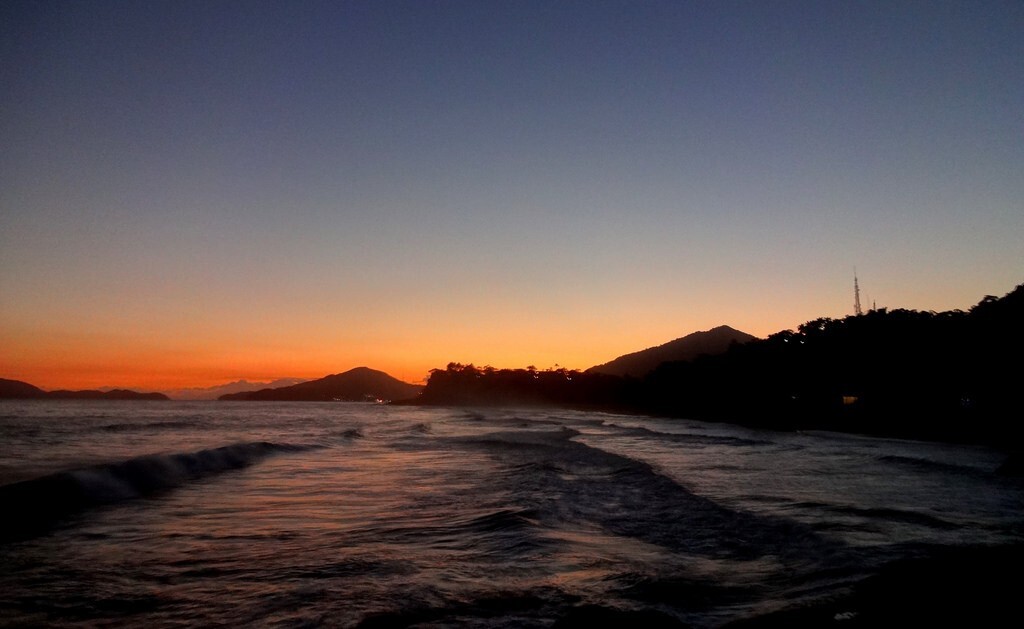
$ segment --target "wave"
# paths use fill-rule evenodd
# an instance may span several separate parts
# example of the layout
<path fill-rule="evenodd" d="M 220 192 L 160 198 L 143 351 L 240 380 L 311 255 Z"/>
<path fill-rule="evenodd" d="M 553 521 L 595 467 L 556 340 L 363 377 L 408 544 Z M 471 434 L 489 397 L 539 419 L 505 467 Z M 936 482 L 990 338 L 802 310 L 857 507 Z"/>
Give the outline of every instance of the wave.
<path fill-rule="evenodd" d="M 488 446 L 503 446 L 512 448 L 553 445 L 561 443 L 581 434 L 579 431 L 563 426 L 560 430 L 514 431 L 502 431 L 486 433 L 481 435 L 468 437 L 456 437 L 451 440 L 461 443 Z"/>
<path fill-rule="evenodd" d="M 559 415 L 549 414 L 542 418 L 538 416 L 529 417 L 506 409 L 493 409 L 485 413 L 483 410 L 464 410 L 459 413 L 459 419 L 475 422 L 485 422 L 493 426 L 505 425 L 514 428 L 528 428 L 536 426 L 562 426 L 565 422 L 565 418 Z M 599 424 L 600 420 L 595 419 L 593 423 Z"/>
<path fill-rule="evenodd" d="M 98 430 L 105 432 L 143 432 L 163 430 L 171 430 L 193 428 L 200 426 L 199 422 L 191 421 L 161 421 L 163 422 L 135 423 L 116 423 L 99 426 Z"/>
<path fill-rule="evenodd" d="M 566 429 L 560 431 L 499 432 L 455 440 L 464 446 L 488 449 L 500 460 L 508 461 L 507 471 L 494 480 L 504 483 L 514 503 L 531 510 L 544 525 L 595 527 L 608 533 L 684 553 L 724 559 L 747 560 L 767 555 L 784 557 L 789 561 L 800 561 L 804 558 L 826 556 L 834 560 L 844 544 L 821 537 L 805 524 L 781 517 L 736 510 L 693 492 L 644 461 L 573 440 L 577 431 Z"/>
<path fill-rule="evenodd" d="M 526 556 L 532 556 L 549 543 L 539 535 L 542 528 L 535 510 L 520 508 L 501 508 L 495 510 L 457 515 L 441 512 L 426 515 L 416 524 L 401 524 L 397 526 L 375 526 L 362 529 L 351 536 L 350 540 L 365 540 L 374 543 L 417 544 L 452 551 L 474 554 L 489 561 L 514 562 Z"/>
<path fill-rule="evenodd" d="M 937 529 L 950 530 L 961 528 L 959 524 L 928 514 L 913 510 L 888 507 L 860 507 L 851 505 L 831 504 L 815 501 L 793 502 L 790 507 L 798 510 L 821 511 L 842 516 L 860 518 L 870 521 L 879 521 L 896 522 L 921 526 L 926 526 Z M 816 528 L 844 528 L 849 524 L 845 522 L 822 521 L 816 524 Z"/>
<path fill-rule="evenodd" d="M 621 434 L 632 436 L 644 436 L 672 442 L 699 445 L 759 446 L 777 445 L 771 441 L 728 436 L 688 433 L 672 433 L 657 431 L 644 427 L 637 426 L 633 427 L 623 426 L 608 422 L 607 427 L 617 429 Z"/>
<path fill-rule="evenodd" d="M 537 515 L 535 511 L 527 509 L 502 509 L 473 518 L 465 524 L 465 528 L 482 533 L 490 533 L 502 531 L 528 529 L 536 527 L 538 523 L 536 519 Z"/>
<path fill-rule="evenodd" d="M 976 467 L 947 462 L 937 461 L 929 459 L 909 456 L 893 455 L 886 455 L 878 457 L 879 462 L 896 464 L 907 467 L 919 469 L 927 471 L 941 471 L 950 472 L 958 474 L 971 473 L 983 473 L 984 471 Z"/>
<path fill-rule="evenodd" d="M 961 526 L 938 517 L 912 510 L 892 508 L 864 508 L 849 506 L 842 507 L 831 507 L 832 511 L 840 514 L 871 519 L 876 519 L 928 527 L 945 530 L 954 530 L 962 527 Z"/>
<path fill-rule="evenodd" d="M 0 541 L 31 536 L 48 529 L 70 515 L 97 506 L 148 496 L 217 474 L 247 467 L 273 454 L 308 450 L 312 447 L 261 441 L 235 444 L 187 453 L 148 455 L 117 462 L 60 472 L 0 487 L 0 502 L 6 512 L 16 516 L 4 518 L 0 526 Z"/>
<path fill-rule="evenodd" d="M 340 437 L 348 440 L 361 439 L 365 436 L 363 432 L 360 428 L 353 428 L 344 430 L 340 433 Z"/>

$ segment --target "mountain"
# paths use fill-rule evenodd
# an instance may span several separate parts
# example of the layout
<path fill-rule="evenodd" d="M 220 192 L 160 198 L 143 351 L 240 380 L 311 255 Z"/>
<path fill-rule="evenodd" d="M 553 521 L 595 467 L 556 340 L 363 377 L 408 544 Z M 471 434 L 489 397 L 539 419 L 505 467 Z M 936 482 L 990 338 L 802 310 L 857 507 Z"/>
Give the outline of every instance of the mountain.
<path fill-rule="evenodd" d="M 722 325 L 707 331 L 696 332 L 661 345 L 621 356 L 609 362 L 589 368 L 586 373 L 600 373 L 621 376 L 643 377 L 665 362 L 688 361 L 705 354 L 712 355 L 724 353 L 732 343 L 746 343 L 758 338 L 744 332 Z"/>
<path fill-rule="evenodd" d="M 280 388 L 268 388 L 256 391 L 222 395 L 217 399 L 233 401 L 322 401 L 343 400 L 347 401 L 388 400 L 403 400 L 417 397 L 423 386 L 409 384 L 396 379 L 386 373 L 365 367 L 358 367 L 342 373 L 330 375 L 320 379 Z"/>
<path fill-rule="evenodd" d="M 46 392 L 31 384 L 20 381 L 0 378 L 0 399 L 20 399 L 43 398 L 47 396 Z"/>
<path fill-rule="evenodd" d="M 1010 451 L 1024 453 L 1024 423 L 1020 419 L 1020 369 L 1014 366 L 1024 352 L 1024 283 L 1003 297 L 987 296 L 967 312 L 956 310 L 943 312 L 880 308 L 838 319 L 819 318 L 719 354 L 685 362 L 663 363 L 637 387 L 642 408 L 651 414 L 741 422 L 760 427 L 831 430 L 907 438 L 990 443 Z"/>
<path fill-rule="evenodd" d="M 160 393 L 139 393 L 134 391 L 119 389 L 109 391 L 89 390 L 72 391 L 66 390 L 59 390 L 47 392 L 32 385 L 21 381 L 5 379 L 0 379 L 0 398 L 15 399 L 81 399 L 104 400 L 168 400 L 168 397 Z"/>
<path fill-rule="evenodd" d="M 268 382 L 251 382 L 244 380 L 240 380 L 216 386 L 203 388 L 186 388 L 161 391 L 172 399 L 179 400 L 217 400 L 221 395 L 254 391 L 265 389 L 272 389 L 285 387 L 308 381 L 303 378 L 281 378 Z"/>

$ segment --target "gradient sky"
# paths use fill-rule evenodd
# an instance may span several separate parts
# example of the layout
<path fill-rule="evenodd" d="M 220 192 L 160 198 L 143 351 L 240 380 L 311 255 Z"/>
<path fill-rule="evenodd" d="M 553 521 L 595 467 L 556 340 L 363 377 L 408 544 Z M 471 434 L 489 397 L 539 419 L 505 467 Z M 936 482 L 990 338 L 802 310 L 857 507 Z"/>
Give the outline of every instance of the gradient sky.
<path fill-rule="evenodd" d="M 1004 2 L 446 2 L 186 2 L 7 2 L 0 3 L 0 374 L 46 388 L 207 386 L 239 378 L 316 377 L 366 364 L 413 382 L 450 361 L 581 368 L 722 323 L 762 336 L 820 317 L 851 314 L 855 266 L 865 303 L 926 310 L 967 309 L 987 294 L 1002 295 L 1024 280 L 1024 2 Z"/>

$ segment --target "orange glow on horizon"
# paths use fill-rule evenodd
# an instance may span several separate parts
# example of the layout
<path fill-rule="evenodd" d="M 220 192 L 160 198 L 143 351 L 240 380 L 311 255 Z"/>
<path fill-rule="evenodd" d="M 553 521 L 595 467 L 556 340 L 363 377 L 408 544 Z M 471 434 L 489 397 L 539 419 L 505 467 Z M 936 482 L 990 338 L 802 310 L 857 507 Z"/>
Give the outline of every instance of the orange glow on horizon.
<path fill-rule="evenodd" d="M 280 378 L 315 379 L 361 366 L 380 370 L 408 383 L 424 383 L 431 369 L 442 368 L 451 362 L 499 368 L 558 367 L 580 370 L 696 332 L 725 324 L 761 338 L 821 316 L 842 317 L 847 295 L 839 286 L 835 294 L 818 295 L 817 301 L 793 293 L 784 301 L 767 301 L 762 295 L 746 295 L 745 302 L 720 292 L 698 301 L 655 294 L 627 295 L 617 300 L 573 301 L 564 295 L 550 302 L 517 306 L 507 300 L 437 302 L 411 317 L 402 299 L 390 303 L 391 309 L 347 314 L 342 301 L 297 314 L 286 310 L 254 316 L 243 310 L 211 312 L 206 319 L 194 318 L 185 326 L 150 318 L 117 319 L 114 314 L 97 311 L 89 322 L 85 317 L 60 324 L 30 324 L 27 317 L 2 322 L 0 377 L 25 381 L 46 390 L 111 387 L 162 391 L 219 386 L 234 381 L 267 382 Z M 969 299 L 952 307 L 970 307 Z"/>
<path fill-rule="evenodd" d="M 383 371 L 400 380 L 417 384 L 425 382 L 430 371 L 454 362 L 501 368 L 518 368 L 534 365 L 542 370 L 553 366 L 582 370 L 629 352 L 641 350 L 711 326 L 661 334 L 634 329 L 597 341 L 601 336 L 594 332 L 580 336 L 595 342 L 572 340 L 561 325 L 546 334 L 537 329 L 521 330 L 506 329 L 506 334 L 496 335 L 492 329 L 460 330 L 461 338 L 452 333 L 425 338 L 419 345 L 383 341 L 375 346 L 354 347 L 351 351 L 335 349 L 356 344 L 343 342 L 319 344 L 296 339 L 295 351 L 263 345 L 245 347 L 225 341 L 174 348 L 170 343 L 134 344 L 128 339 L 91 339 L 64 336 L 46 343 L 15 339 L 0 360 L 0 377 L 24 381 L 46 390 L 67 389 L 77 390 L 106 387 L 163 391 L 188 388 L 208 388 L 239 380 L 267 382 L 284 377 L 314 379 L 364 366 Z"/>

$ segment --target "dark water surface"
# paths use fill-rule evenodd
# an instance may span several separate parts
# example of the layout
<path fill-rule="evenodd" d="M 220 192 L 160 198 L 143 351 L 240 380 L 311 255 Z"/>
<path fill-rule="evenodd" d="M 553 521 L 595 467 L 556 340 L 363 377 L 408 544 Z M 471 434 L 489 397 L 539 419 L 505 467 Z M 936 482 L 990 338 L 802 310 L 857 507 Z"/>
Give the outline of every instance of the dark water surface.
<path fill-rule="evenodd" d="M 1024 482 L 995 474 L 1005 455 L 989 449 L 828 434 L 787 434 L 694 422 L 567 411 L 418 408 L 336 403 L 0 402 L 0 626 L 396 626 L 547 627 L 601 606 L 612 620 L 708 627 L 831 598 L 895 561 L 958 546 L 1017 544 L 1024 533 Z"/>

